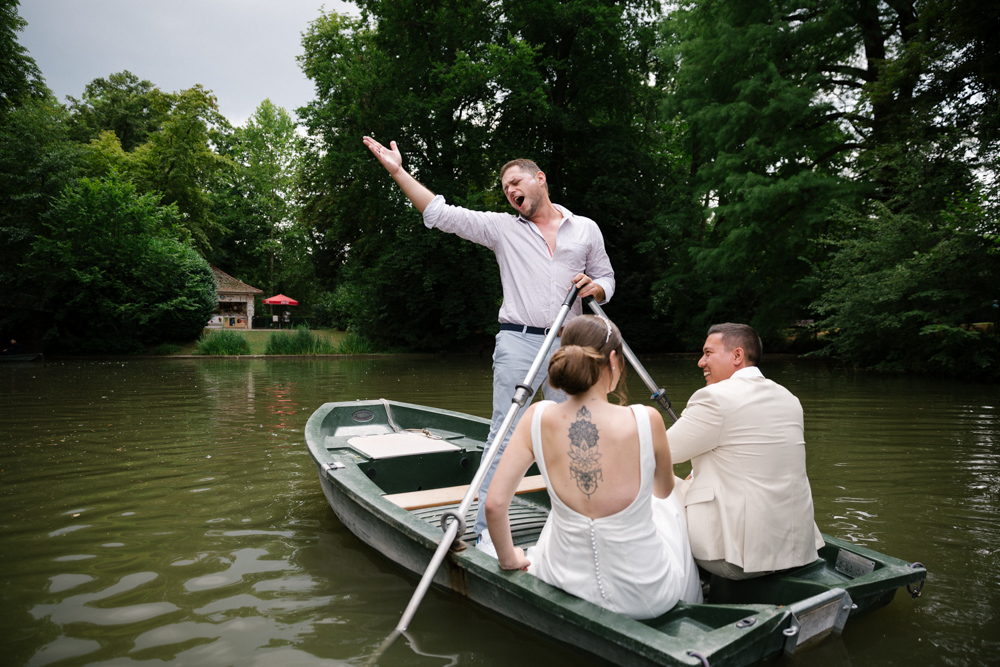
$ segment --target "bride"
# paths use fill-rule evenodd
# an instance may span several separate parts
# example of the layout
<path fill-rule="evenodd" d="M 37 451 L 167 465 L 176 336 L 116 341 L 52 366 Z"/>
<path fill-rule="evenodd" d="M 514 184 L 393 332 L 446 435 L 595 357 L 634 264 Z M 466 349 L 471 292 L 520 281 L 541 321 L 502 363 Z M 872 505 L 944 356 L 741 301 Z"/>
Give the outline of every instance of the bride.
<path fill-rule="evenodd" d="M 608 402 L 608 393 L 618 387 L 625 372 L 621 337 L 615 325 L 601 318 L 587 315 L 574 318 L 563 330 L 560 348 L 554 353 L 548 368 L 548 382 L 570 395 L 564 403 L 543 401 L 529 407 L 516 429 L 498 467 L 485 503 L 488 529 L 502 569 L 526 571 L 570 593 L 608 609 L 636 619 L 654 618 L 671 609 L 680 600 L 695 603 L 702 602 L 700 581 L 691 553 L 683 509 L 673 493 L 674 476 L 662 418 L 655 409 L 639 405 L 626 407 Z M 525 552 L 512 543 L 508 512 L 516 487 L 534 461 L 545 479 L 552 509 L 536 545 Z M 623 403 L 623 385 L 616 397 Z"/>

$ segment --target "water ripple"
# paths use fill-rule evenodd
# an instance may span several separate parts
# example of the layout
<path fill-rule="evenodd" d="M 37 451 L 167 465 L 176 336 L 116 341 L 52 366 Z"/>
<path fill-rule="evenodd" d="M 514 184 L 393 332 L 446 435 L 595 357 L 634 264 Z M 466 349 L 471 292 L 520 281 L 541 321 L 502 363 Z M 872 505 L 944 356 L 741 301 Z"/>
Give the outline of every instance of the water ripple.
<path fill-rule="evenodd" d="M 491 399 L 489 353 L 481 357 L 406 357 L 361 360 L 52 362 L 24 370 L 0 369 L 0 564 L 5 620 L 0 626 L 0 642 L 11 665 L 274 665 L 361 664 L 393 628 L 416 582 L 354 537 L 330 514 L 301 434 L 309 414 L 326 401 L 384 397 L 489 416 Z M 979 665 L 1000 650 L 1000 573 L 996 567 L 1000 540 L 1000 389 L 954 382 L 853 374 L 819 365 L 771 363 L 763 371 L 792 389 L 805 408 L 808 467 L 820 529 L 904 559 L 923 561 L 931 571 L 923 597 L 915 601 L 902 594 L 884 609 L 850 624 L 841 639 L 794 662 L 822 667 Z M 431 590 L 388 663 L 426 667 L 453 664 L 544 666 L 588 665 L 588 660 L 447 594 Z M 703 382 L 691 358 L 647 364 L 647 370 L 664 383 L 678 410 Z"/>

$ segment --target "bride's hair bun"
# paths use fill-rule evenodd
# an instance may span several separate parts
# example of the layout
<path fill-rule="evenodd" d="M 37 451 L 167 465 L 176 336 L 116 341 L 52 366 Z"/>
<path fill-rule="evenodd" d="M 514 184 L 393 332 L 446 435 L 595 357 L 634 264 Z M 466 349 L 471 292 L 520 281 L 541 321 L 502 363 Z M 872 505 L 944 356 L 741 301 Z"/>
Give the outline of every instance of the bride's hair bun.
<path fill-rule="evenodd" d="M 586 347 L 579 345 L 562 345 L 553 355 L 549 365 L 548 380 L 551 385 L 572 395 L 583 393 L 596 383 L 603 367 L 607 361 L 605 357 L 593 347 Z"/>
<path fill-rule="evenodd" d="M 548 381 L 553 387 L 574 395 L 585 392 L 597 382 L 605 368 L 609 366 L 611 353 L 616 352 L 621 364 L 619 382 L 615 395 L 622 404 L 628 399 L 625 384 L 625 369 L 622 338 L 616 326 L 608 320 L 592 315 L 581 315 L 573 319 L 562 331 L 560 347 L 551 358 L 548 370 Z"/>

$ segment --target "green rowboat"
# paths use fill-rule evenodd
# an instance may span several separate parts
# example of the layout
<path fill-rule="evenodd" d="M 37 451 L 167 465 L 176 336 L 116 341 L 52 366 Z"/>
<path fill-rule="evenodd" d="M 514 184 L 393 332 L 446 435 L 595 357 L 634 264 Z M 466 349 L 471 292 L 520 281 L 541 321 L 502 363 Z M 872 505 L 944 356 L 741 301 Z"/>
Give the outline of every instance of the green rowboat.
<path fill-rule="evenodd" d="M 466 528 L 436 573 L 433 583 L 558 641 L 614 663 L 634 665 L 709 665 L 716 667 L 751 665 L 782 653 L 787 655 L 842 631 L 847 620 L 889 603 L 899 588 L 906 586 L 916 597 L 927 573 L 919 563 L 904 562 L 827 535 L 818 561 L 801 568 L 743 582 L 728 582 L 713 577 L 705 605 L 681 603 L 659 618 L 643 621 L 629 619 L 563 592 L 526 573 L 501 571 L 496 560 L 473 548 L 475 536 L 471 529 L 477 507 L 474 502 L 466 515 Z M 488 420 L 457 412 L 384 400 L 326 403 L 308 419 L 305 439 L 318 469 L 322 489 L 334 513 L 356 536 L 403 568 L 418 575 L 424 573 L 442 537 L 442 517 L 459 506 L 480 461 L 489 430 Z M 510 509 L 515 545 L 527 547 L 536 541 L 547 516 L 550 501 L 535 467 L 531 468 Z"/>

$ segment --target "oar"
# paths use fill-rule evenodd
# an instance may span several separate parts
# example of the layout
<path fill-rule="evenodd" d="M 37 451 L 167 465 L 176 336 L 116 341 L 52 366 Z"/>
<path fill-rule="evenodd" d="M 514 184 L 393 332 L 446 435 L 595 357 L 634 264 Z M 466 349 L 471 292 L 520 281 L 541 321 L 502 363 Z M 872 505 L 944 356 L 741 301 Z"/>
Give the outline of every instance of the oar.
<path fill-rule="evenodd" d="M 567 296 L 523 382 L 517 385 L 510 408 L 494 440 L 488 443 L 479 467 L 458 509 L 446 511 L 440 520 L 445 532 L 398 624 L 366 664 L 373 665 L 392 644 L 408 627 L 418 607 L 431 584 L 435 573 L 454 542 L 465 530 L 465 516 L 477 494 L 483 480 L 499 450 L 499 444 L 503 442 L 512 425 L 517 414 L 533 393 L 531 386 L 563 324 L 579 292 L 579 288 L 573 286 Z"/>
<path fill-rule="evenodd" d="M 625 356 L 639 376 L 652 393 L 651 397 L 667 414 L 673 421 L 677 421 L 678 417 L 672 408 L 670 399 L 666 395 L 665 389 L 659 387 L 638 360 L 628 345 L 623 339 L 622 343 Z M 607 321 L 611 321 L 592 297 L 585 297 L 583 301 L 598 316 Z"/>

